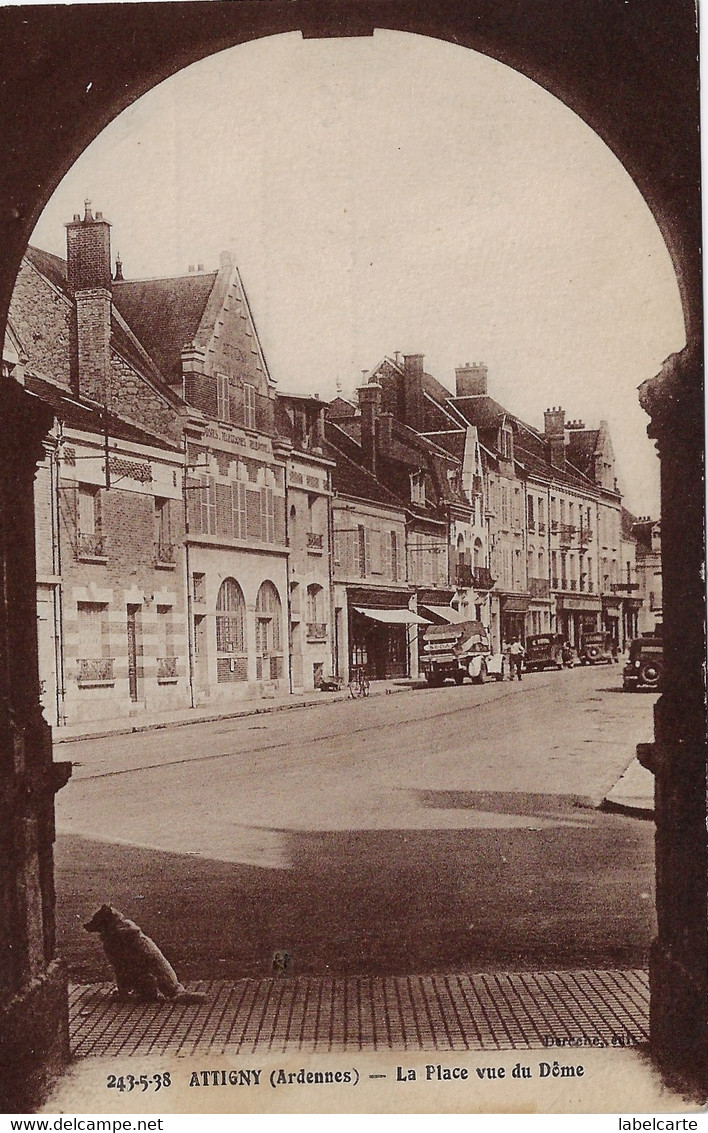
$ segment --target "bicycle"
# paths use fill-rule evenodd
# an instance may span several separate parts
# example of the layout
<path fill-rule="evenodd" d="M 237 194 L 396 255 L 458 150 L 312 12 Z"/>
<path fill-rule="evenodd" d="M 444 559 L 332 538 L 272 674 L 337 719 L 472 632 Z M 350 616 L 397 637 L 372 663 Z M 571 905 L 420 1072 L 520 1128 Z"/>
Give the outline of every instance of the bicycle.
<path fill-rule="evenodd" d="M 348 686 L 349 690 L 349 697 L 352 699 L 369 696 L 370 688 L 370 681 L 365 671 L 360 668 L 352 669 Z"/>

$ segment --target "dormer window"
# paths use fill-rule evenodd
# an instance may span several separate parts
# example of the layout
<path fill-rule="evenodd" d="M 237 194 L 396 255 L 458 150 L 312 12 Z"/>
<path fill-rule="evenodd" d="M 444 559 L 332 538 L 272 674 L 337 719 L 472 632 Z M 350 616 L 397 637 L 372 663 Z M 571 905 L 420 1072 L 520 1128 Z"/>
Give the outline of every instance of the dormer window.
<path fill-rule="evenodd" d="M 425 480 L 423 471 L 419 471 L 411 474 L 410 480 L 411 490 L 411 502 L 419 505 L 424 506 L 426 501 L 425 494 Z"/>
<path fill-rule="evenodd" d="M 513 460 L 513 434 L 510 428 L 504 426 L 500 431 L 500 440 L 499 449 L 501 454 L 504 459 L 509 461 Z"/>

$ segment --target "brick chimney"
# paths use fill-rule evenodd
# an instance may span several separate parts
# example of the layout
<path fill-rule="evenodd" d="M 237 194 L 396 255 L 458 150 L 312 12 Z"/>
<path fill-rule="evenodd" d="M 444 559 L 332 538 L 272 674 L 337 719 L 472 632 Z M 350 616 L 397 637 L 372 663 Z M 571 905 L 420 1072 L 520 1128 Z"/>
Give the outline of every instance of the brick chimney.
<path fill-rule="evenodd" d="M 74 293 L 76 308 L 74 379 L 77 393 L 105 405 L 109 399 L 111 311 L 112 306 L 111 289 L 110 223 L 98 212 L 93 216 L 90 200 L 85 200 L 85 217 L 75 214 L 72 222 L 66 223 L 67 243 L 67 272 L 69 285 Z"/>
<path fill-rule="evenodd" d="M 475 362 L 471 364 L 467 362 L 462 366 L 455 368 L 456 386 L 456 397 L 462 397 L 487 395 L 487 389 L 488 367 L 482 362 Z"/>
<path fill-rule="evenodd" d="M 423 367 L 424 358 L 423 354 L 404 355 L 403 362 L 403 420 L 406 425 L 419 432 L 424 431 Z"/>
<path fill-rule="evenodd" d="M 377 383 L 368 383 L 360 387 L 357 391 L 361 416 L 361 444 L 365 466 L 375 475 L 376 471 L 376 439 L 377 421 L 381 411 L 382 387 Z"/>
<path fill-rule="evenodd" d="M 565 410 L 559 407 L 555 407 L 544 412 L 544 433 L 549 446 L 550 454 L 550 461 L 553 466 L 561 469 L 565 467 Z"/>

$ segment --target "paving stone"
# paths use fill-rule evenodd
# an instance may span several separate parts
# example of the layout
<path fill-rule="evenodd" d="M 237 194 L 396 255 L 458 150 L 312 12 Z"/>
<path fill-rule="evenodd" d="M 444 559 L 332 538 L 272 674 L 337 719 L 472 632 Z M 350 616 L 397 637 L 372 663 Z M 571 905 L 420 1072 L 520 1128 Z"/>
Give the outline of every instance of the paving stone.
<path fill-rule="evenodd" d="M 649 1041 L 649 973 L 642 971 L 580 971 L 462 974 L 400 977 L 294 978 L 203 982 L 192 987 L 207 992 L 204 1004 L 118 1003 L 110 996 L 110 985 L 75 985 L 70 990 L 70 1032 L 73 1056 L 220 1053 L 227 1054 L 304 1049 L 315 1051 L 383 1049 L 402 1050 L 486 1050 L 546 1048 L 548 1036 L 559 1042 L 640 1044 Z"/>

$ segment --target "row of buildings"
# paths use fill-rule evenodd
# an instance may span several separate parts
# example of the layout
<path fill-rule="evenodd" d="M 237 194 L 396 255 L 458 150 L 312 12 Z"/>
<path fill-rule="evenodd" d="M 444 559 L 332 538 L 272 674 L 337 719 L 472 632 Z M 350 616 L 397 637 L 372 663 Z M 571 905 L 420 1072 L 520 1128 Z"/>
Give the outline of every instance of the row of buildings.
<path fill-rule="evenodd" d="M 55 725 L 207 705 L 315 688 L 323 678 L 363 666 L 372 678 L 417 675 L 420 635 L 426 625 L 468 616 L 487 625 L 495 648 L 513 636 L 554 630 L 575 644 L 584 628 L 606 628 L 619 643 L 655 627 L 661 604 L 658 524 L 634 519 L 622 506 L 607 426 L 589 430 L 556 408 L 545 411 L 543 432 L 523 422 L 490 397 L 482 363 L 458 368 L 454 395 L 425 371 L 423 355 L 388 356 L 367 372 L 354 400 L 280 393 L 269 371 L 238 269 L 227 254 L 214 272 L 198 268 L 179 278 L 129 281 L 111 257 L 110 224 L 87 204 L 66 226 L 67 259 L 28 247 L 15 287 L 3 356 L 3 380 L 16 380 L 54 409 L 54 423 L 36 481 L 38 635 L 45 715 Z"/>

